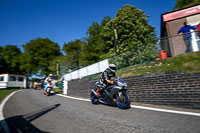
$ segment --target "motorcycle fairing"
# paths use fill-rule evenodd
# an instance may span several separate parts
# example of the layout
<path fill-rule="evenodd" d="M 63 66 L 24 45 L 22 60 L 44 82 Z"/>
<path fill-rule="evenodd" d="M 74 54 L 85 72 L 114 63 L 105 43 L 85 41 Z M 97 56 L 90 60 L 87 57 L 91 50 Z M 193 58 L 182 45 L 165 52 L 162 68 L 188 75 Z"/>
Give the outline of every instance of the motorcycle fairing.
<path fill-rule="evenodd" d="M 113 97 L 116 93 L 122 89 L 121 87 L 114 85 L 109 86 L 106 90 L 108 89 L 109 90 L 110 89 L 109 97 L 113 98 Z"/>

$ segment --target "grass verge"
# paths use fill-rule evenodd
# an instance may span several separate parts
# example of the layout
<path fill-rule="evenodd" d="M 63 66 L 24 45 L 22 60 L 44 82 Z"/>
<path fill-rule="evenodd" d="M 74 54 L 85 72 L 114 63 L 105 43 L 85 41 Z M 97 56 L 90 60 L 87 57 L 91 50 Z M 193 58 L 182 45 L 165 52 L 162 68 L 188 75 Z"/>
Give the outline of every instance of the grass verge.
<path fill-rule="evenodd" d="M 182 54 L 178 56 L 173 57 L 162 60 L 157 60 L 140 64 L 135 65 L 120 69 L 116 71 L 116 75 L 122 78 L 137 76 L 139 76 L 147 74 L 162 72 L 174 71 L 178 70 L 182 73 L 193 73 L 200 72 L 200 52 L 194 52 L 192 53 L 188 53 Z M 97 75 L 88 76 L 88 78 L 97 79 L 99 79 L 101 75 L 102 74 L 95 74 Z"/>
<path fill-rule="evenodd" d="M 55 88 L 54 87 L 52 91 L 56 93 L 61 93 L 59 94 L 63 93 L 63 89 Z"/>
<path fill-rule="evenodd" d="M 128 67 L 127 69 L 124 69 L 117 71 L 117 75 L 124 78 L 124 77 L 137 76 L 143 75 L 146 74 L 161 72 L 174 71 L 178 70 L 182 73 L 191 73 L 200 72 L 200 59 L 199 61 L 200 56 L 200 52 L 192 52 L 194 53 L 190 53 L 182 54 L 178 56 L 165 59 L 166 60 L 153 61 L 146 64 L 142 64 L 140 65 Z"/>
<path fill-rule="evenodd" d="M 182 73 L 191 73 L 200 72 L 200 52 L 194 52 L 192 53 L 187 53 L 183 54 L 173 57 L 162 60 L 157 60 L 140 64 L 135 65 L 120 69 L 116 71 L 116 75 L 122 78 L 137 76 L 154 73 L 161 72 L 174 71 L 178 70 Z M 95 74 L 97 75 L 88 76 L 88 78 L 97 79 L 99 79 L 101 75 L 102 74 Z"/>
<path fill-rule="evenodd" d="M 17 90 L 20 90 L 15 88 L 13 89 L 1 89 L 0 92 L 0 104 L 2 100 L 8 95 L 13 92 Z"/>

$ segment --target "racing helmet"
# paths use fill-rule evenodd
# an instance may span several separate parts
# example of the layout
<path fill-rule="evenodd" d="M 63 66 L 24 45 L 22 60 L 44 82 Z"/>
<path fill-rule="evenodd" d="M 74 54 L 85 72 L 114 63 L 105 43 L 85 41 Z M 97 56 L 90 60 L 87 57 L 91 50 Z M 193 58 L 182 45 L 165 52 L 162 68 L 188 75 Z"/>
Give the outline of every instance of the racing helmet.
<path fill-rule="evenodd" d="M 111 64 L 110 63 L 109 68 L 112 72 L 115 72 L 116 70 L 116 65 L 115 64 Z"/>

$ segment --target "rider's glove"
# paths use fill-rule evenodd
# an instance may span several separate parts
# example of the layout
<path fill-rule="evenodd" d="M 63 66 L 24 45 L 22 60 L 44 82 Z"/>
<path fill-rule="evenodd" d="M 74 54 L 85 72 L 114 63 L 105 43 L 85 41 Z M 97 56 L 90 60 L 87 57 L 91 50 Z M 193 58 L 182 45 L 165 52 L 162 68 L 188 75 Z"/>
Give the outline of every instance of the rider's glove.
<path fill-rule="evenodd" d="M 107 80 L 107 83 L 114 84 L 114 81 Z"/>

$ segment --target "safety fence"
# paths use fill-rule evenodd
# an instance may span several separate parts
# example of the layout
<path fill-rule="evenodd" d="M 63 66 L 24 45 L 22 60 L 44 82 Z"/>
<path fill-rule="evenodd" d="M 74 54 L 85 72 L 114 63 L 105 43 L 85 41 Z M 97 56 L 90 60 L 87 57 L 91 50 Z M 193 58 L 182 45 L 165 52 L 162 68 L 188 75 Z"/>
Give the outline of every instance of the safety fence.
<path fill-rule="evenodd" d="M 64 78 L 64 80 L 69 81 L 75 79 L 82 79 L 84 77 L 95 74 L 102 72 L 107 68 L 109 64 L 108 59 L 106 59 L 104 60 L 99 62 L 88 66 L 72 72 L 67 74 L 63 76 Z"/>

